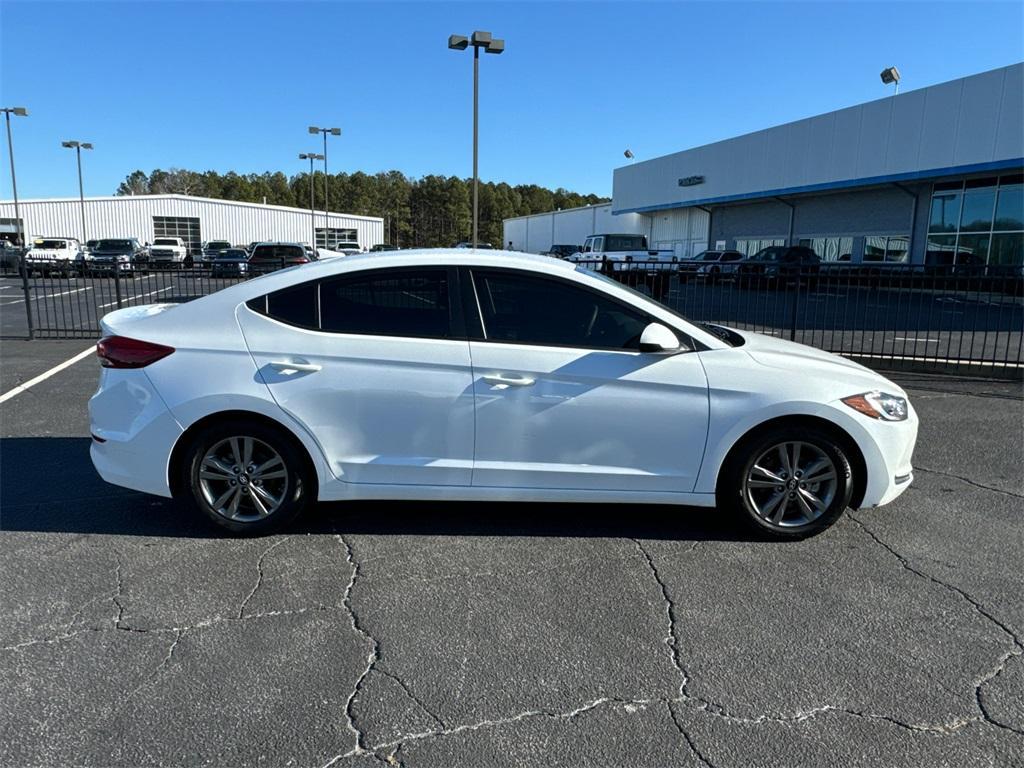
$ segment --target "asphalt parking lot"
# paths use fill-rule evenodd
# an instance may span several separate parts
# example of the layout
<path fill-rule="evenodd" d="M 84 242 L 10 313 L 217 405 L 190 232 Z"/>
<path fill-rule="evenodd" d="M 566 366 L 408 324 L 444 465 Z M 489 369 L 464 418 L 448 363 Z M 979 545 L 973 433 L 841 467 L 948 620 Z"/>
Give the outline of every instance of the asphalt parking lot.
<path fill-rule="evenodd" d="M 90 356 L 0 404 L 0 766 L 118 765 L 693 766 L 1024 766 L 1024 406 L 1020 384 L 951 377 L 902 376 L 922 419 L 914 485 L 890 507 L 850 514 L 827 532 L 805 543 L 754 542 L 712 510 L 613 506 L 482 504 L 325 505 L 288 534 L 256 540 L 224 539 L 171 502 L 105 485 L 90 467 L 86 404 L 97 379 L 97 363 Z M 5 392 L 89 347 L 89 342 L 3 341 L 0 392 Z"/>

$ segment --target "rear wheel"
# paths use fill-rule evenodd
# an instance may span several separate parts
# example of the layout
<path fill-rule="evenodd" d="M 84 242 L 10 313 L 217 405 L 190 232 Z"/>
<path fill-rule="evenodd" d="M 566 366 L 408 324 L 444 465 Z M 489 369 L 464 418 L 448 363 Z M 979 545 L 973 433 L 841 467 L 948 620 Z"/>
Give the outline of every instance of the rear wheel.
<path fill-rule="evenodd" d="M 780 427 L 754 435 L 734 451 L 722 473 L 717 491 L 719 506 L 729 509 L 760 534 L 781 540 L 805 538 L 819 533 L 832 525 L 849 505 L 853 489 L 851 466 L 842 446 L 829 432 L 812 427 Z"/>
<path fill-rule="evenodd" d="M 311 501 L 313 482 L 301 448 L 291 436 L 262 423 L 233 420 L 212 425 L 198 434 L 189 445 L 183 465 L 182 485 L 200 511 L 221 528 L 242 535 L 259 535 L 278 530 L 299 515 Z"/>

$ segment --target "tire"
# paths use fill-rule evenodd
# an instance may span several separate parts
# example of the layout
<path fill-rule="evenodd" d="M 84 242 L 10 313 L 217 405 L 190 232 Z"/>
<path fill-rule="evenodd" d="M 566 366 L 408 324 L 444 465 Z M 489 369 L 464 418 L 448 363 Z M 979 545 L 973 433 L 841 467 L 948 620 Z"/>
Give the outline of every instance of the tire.
<path fill-rule="evenodd" d="M 851 465 L 841 441 L 827 431 L 811 426 L 783 426 L 762 430 L 743 440 L 730 454 L 720 476 L 716 494 L 719 508 L 732 513 L 761 537 L 778 540 L 796 540 L 816 535 L 835 523 L 849 505 L 853 490 Z M 778 446 L 786 446 L 792 472 L 786 472 Z M 792 467 L 795 444 L 800 446 L 796 467 Z M 815 477 L 817 482 L 802 484 L 800 478 Z"/>
<path fill-rule="evenodd" d="M 264 535 L 280 530 L 301 514 L 315 499 L 315 482 L 303 449 L 296 439 L 282 430 L 258 421 L 232 419 L 215 423 L 197 433 L 187 447 L 181 466 L 182 473 L 178 487 L 182 498 L 190 502 L 215 525 L 234 534 L 243 536 Z M 249 465 L 244 464 L 246 444 L 249 440 Z M 259 466 L 267 467 L 261 474 L 258 470 Z M 254 466 L 258 471 L 245 471 Z"/>

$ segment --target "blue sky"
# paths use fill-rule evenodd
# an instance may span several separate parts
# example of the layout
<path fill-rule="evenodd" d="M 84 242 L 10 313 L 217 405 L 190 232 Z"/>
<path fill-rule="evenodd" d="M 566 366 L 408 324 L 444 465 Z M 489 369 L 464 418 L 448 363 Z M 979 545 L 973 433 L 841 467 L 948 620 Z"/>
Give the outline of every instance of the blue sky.
<path fill-rule="evenodd" d="M 1017 2 L 807 2 L 513 3 L 171 2 L 0 2 L 0 106 L 28 106 L 30 118 L 13 118 L 20 197 L 77 195 L 74 153 L 59 146 L 63 138 L 94 142 L 96 149 L 84 156 L 86 195 L 111 194 L 130 170 L 177 167 L 225 172 L 302 171 L 298 152 L 319 150 L 318 140 L 306 133 L 307 124 L 340 125 L 344 134 L 329 145 L 331 170 L 375 172 L 394 168 L 409 174 L 471 174 L 471 54 L 446 49 L 447 34 L 483 29 L 506 39 L 506 53 L 481 60 L 481 178 L 610 194 L 612 171 L 627 146 L 644 159 L 887 95 L 877 73 L 894 63 L 902 70 L 904 91 L 1024 60 L 1024 4 Z M 0 178 L 0 197 L 10 199 L 6 144 Z"/>

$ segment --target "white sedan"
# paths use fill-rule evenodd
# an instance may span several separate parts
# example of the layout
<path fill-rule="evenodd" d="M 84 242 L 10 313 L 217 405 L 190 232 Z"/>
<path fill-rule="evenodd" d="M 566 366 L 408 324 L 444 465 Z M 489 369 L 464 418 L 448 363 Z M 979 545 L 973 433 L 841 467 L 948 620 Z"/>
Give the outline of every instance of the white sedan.
<path fill-rule="evenodd" d="M 874 372 L 842 357 L 767 336 L 696 324 L 618 283 L 567 262 L 508 252 L 445 249 L 360 255 L 281 270 L 182 305 L 147 305 L 105 315 L 98 353 L 103 369 L 90 408 L 93 464 L 106 481 L 156 495 L 188 499 L 212 521 L 237 534 L 263 533 L 278 528 L 316 501 L 368 499 L 654 503 L 714 507 L 738 514 L 762 534 L 779 538 L 805 537 L 831 526 L 847 508 L 875 507 L 893 500 L 910 485 L 918 421 L 902 389 Z"/>

